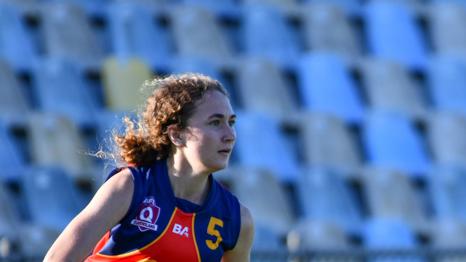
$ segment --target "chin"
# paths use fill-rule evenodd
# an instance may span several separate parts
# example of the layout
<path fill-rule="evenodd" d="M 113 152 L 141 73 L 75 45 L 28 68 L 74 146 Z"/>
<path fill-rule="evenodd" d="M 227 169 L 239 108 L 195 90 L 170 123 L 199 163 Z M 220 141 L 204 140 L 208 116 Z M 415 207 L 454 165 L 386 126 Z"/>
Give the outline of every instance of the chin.
<path fill-rule="evenodd" d="M 210 170 L 210 174 L 211 173 L 224 169 L 228 166 L 228 163 L 216 163 L 218 164 L 214 164 L 208 167 L 208 169 Z"/>

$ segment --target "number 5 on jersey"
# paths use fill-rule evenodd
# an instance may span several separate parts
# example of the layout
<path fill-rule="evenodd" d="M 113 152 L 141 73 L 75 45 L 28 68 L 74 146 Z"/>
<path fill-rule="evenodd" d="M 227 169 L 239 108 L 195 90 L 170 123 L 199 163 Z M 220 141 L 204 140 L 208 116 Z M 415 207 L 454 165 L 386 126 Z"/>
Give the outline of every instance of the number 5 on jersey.
<path fill-rule="evenodd" d="M 206 240 L 206 243 L 208 247 L 212 250 L 213 250 L 217 249 L 222 240 L 223 240 L 221 235 L 219 231 L 218 232 L 218 227 L 223 227 L 223 225 L 224 225 L 222 220 L 214 217 L 211 217 L 208 225 L 207 232 L 210 235 L 216 237 L 216 238 L 215 242 L 211 240 Z"/>

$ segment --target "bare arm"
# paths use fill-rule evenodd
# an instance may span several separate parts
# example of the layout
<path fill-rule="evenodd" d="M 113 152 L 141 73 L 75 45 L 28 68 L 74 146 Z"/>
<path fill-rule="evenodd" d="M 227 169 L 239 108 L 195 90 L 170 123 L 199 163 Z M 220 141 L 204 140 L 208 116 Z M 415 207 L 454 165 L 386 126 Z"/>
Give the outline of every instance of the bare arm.
<path fill-rule="evenodd" d="M 121 220 L 128 210 L 131 202 L 134 188 L 134 182 L 129 169 L 124 169 L 112 177 L 102 185 L 86 208 L 77 215 L 67 226 L 54 243 L 45 256 L 44 261 L 50 262 L 53 261 L 83 261 L 90 253 L 95 245 L 105 233 Z"/>
<path fill-rule="evenodd" d="M 239 238 L 235 248 L 229 251 L 225 252 L 224 256 L 222 261 L 227 262 L 233 262 L 231 261 L 237 262 L 241 261 L 242 262 L 250 262 L 250 257 L 251 249 L 253 241 L 254 233 L 254 229 L 253 220 L 249 210 L 241 204 L 241 228 Z"/>

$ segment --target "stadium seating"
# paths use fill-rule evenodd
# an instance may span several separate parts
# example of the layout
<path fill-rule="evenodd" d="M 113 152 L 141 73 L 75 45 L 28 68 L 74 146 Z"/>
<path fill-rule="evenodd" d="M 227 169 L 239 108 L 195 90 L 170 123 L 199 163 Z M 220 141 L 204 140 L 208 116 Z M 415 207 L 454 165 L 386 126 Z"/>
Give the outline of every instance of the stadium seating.
<path fill-rule="evenodd" d="M 342 8 L 336 5 L 333 5 L 327 2 L 318 4 L 310 1 L 315 4 L 310 4 L 305 7 L 305 11 L 303 15 L 304 25 L 304 37 L 307 45 L 307 49 L 319 52 L 332 52 L 346 58 L 347 61 L 352 61 L 362 55 L 361 38 L 360 40 L 355 29 L 350 22 L 349 17 Z"/>
<path fill-rule="evenodd" d="M 279 67 L 266 59 L 256 58 L 247 58 L 242 60 L 237 73 L 239 97 L 242 104 L 245 110 L 266 112 L 279 118 L 285 118 L 292 114 L 297 110 L 296 99 L 290 89 L 290 85 Z"/>
<path fill-rule="evenodd" d="M 368 164 L 377 167 L 393 169 L 399 170 L 405 172 L 409 175 L 418 176 L 423 176 L 429 169 L 430 161 L 424 140 L 411 122 L 407 118 L 397 114 L 392 113 L 374 112 L 366 118 L 362 134 L 364 147 L 367 158 Z"/>
<path fill-rule="evenodd" d="M 465 6 L 459 3 L 450 3 L 453 1 L 438 1 L 432 4 L 429 9 L 430 31 L 432 39 L 433 45 L 437 53 L 441 54 L 464 55 L 466 54 L 466 36 L 461 29 L 466 26 L 466 10 Z"/>
<path fill-rule="evenodd" d="M 224 31 L 222 31 L 216 19 L 215 15 L 202 7 L 194 6 L 176 6 L 170 13 L 170 19 L 172 26 L 172 31 L 176 49 L 179 56 L 200 57 L 207 59 L 217 64 L 227 64 L 231 61 L 233 54 L 233 48 L 231 44 L 228 40 Z"/>
<path fill-rule="evenodd" d="M 65 117 L 52 114 L 41 114 L 37 113 L 30 116 L 29 123 L 29 133 L 31 157 L 34 164 L 41 165 L 50 165 L 63 167 L 69 174 L 77 179 L 86 181 L 92 179 L 93 168 L 86 148 L 77 126 L 69 119 Z"/>
<path fill-rule="evenodd" d="M 397 171 L 386 169 L 371 168 L 365 171 L 364 180 L 364 192 L 371 218 L 384 219 L 393 219 L 400 220 L 407 224 L 413 229 L 420 231 L 424 230 L 427 225 L 427 213 L 424 207 L 423 200 L 419 196 L 420 190 L 414 186 L 413 182 L 407 175 Z"/>
<path fill-rule="evenodd" d="M 240 168 L 233 173 L 235 177 L 232 182 L 232 190 L 238 197 L 241 202 L 249 208 L 256 222 L 259 226 L 276 234 L 281 235 L 286 234 L 293 224 L 295 219 L 292 212 L 286 192 L 278 179 L 269 171 L 261 169 L 244 168 Z"/>
<path fill-rule="evenodd" d="M 431 114 L 429 121 L 427 136 L 430 148 L 432 148 L 435 162 L 441 165 L 465 166 L 466 162 L 466 142 L 463 138 L 463 136 L 466 132 L 466 117 L 458 114 L 440 113 Z"/>
<path fill-rule="evenodd" d="M 280 123 L 274 118 L 264 113 L 256 112 L 237 112 L 238 119 L 242 119 L 236 123 L 237 138 L 236 151 L 240 164 L 246 167 L 264 169 L 272 172 L 279 177 L 281 181 L 294 181 L 299 173 L 299 168 L 297 158 L 281 130 Z"/>
<path fill-rule="evenodd" d="M 15 198 L 4 184 L 0 180 L 0 234 L 2 241 L 2 247 L 0 253 L 0 259 L 7 259 L 10 257 L 17 257 L 23 254 L 31 258 L 38 257 L 42 257 L 51 245 L 58 235 L 58 231 L 41 227 L 36 224 L 36 221 L 23 222 L 17 207 L 23 204 Z"/>
<path fill-rule="evenodd" d="M 427 113 L 426 102 L 420 86 L 409 73 L 406 67 L 400 64 L 379 59 L 365 60 L 362 66 L 362 78 L 370 106 L 374 110 L 398 113 L 409 117 L 413 119 L 419 119 L 425 117 Z"/>
<path fill-rule="evenodd" d="M 283 239 L 279 234 L 272 229 L 258 222 L 255 226 L 255 231 L 253 247 L 252 249 L 256 251 L 267 251 L 271 252 L 275 251 L 286 250 Z"/>
<path fill-rule="evenodd" d="M 67 58 L 72 60 L 84 66 L 91 68 L 99 68 L 104 56 L 104 50 L 97 38 L 96 32 L 92 28 L 84 10 L 78 6 L 70 3 L 57 2 L 53 3 L 45 4 L 41 17 L 42 19 L 44 48 L 47 55 L 54 57 Z"/>
<path fill-rule="evenodd" d="M 415 234 L 406 224 L 398 220 L 390 219 L 372 219 L 366 223 L 363 233 L 364 237 L 364 244 L 367 248 L 381 250 L 398 249 L 396 250 L 414 248 L 418 246 Z M 395 256 L 390 258 L 382 258 L 372 259 L 369 261 L 386 262 L 395 262 L 402 261 L 417 262 L 426 261 L 414 256 L 399 256 L 399 259 Z"/>
<path fill-rule="evenodd" d="M 327 220 L 302 220 L 295 225 L 293 233 L 297 235 L 299 242 L 299 248 L 303 250 L 319 250 L 324 251 L 332 249 L 341 250 L 347 249 L 351 247 L 347 235 L 342 227 L 332 222 L 328 222 Z M 353 261 L 352 259 L 347 261 Z"/>
<path fill-rule="evenodd" d="M 24 191 L 24 195 L 28 212 L 30 216 L 36 224 L 46 228 L 50 228 L 59 231 L 63 230 L 65 227 L 80 210 L 84 206 L 80 206 L 78 199 L 78 194 L 71 178 L 61 168 L 43 167 L 34 167 L 31 171 L 26 173 L 22 178 L 21 186 Z"/>
<path fill-rule="evenodd" d="M 43 59 L 38 65 L 34 67 L 33 74 L 35 90 L 37 97 L 40 111 L 58 114 L 61 114 L 71 119 L 76 123 L 82 126 L 91 126 L 95 121 L 95 114 L 99 108 L 96 100 L 92 95 L 90 88 L 83 79 L 84 72 L 74 63 L 65 59 L 53 58 Z"/>
<path fill-rule="evenodd" d="M 311 111 L 321 112 L 333 114 L 351 123 L 356 123 L 361 121 L 364 113 L 364 106 L 361 98 L 358 92 L 358 88 L 354 80 L 340 57 L 331 53 L 310 53 L 302 56 L 298 66 L 298 77 L 300 90 L 300 94 L 303 100 L 305 108 Z"/>
<path fill-rule="evenodd" d="M 30 70 L 31 66 L 34 64 L 38 57 L 37 44 L 34 42 L 32 34 L 27 28 L 24 20 L 21 15 L 20 10 L 16 9 L 13 5 L 5 3 L 0 3 L 0 57 L 8 62 L 16 70 Z"/>
<path fill-rule="evenodd" d="M 21 88 L 20 83 L 16 77 L 14 71 L 9 64 L 2 60 L 0 60 L 0 83 L 2 83 L 2 88 L 0 88 L 0 114 L 2 117 L 9 116 L 13 115 L 19 117 L 23 116 L 30 111 L 30 107 L 25 92 L 22 92 Z"/>
<path fill-rule="evenodd" d="M 370 52 L 374 57 L 394 61 L 414 70 L 421 70 L 425 68 L 427 60 L 427 46 L 426 41 L 416 21 L 412 10 L 405 5 L 391 1 L 371 1 L 365 8 L 364 12 L 365 26 L 367 33 L 367 38 L 368 48 Z"/>
<path fill-rule="evenodd" d="M 300 202 L 303 208 L 304 218 L 313 221 L 324 221 L 335 224 L 342 228 L 347 233 L 359 232 L 362 223 L 362 215 L 361 208 L 357 202 L 354 194 L 348 186 L 342 175 L 336 172 L 322 168 L 310 168 L 300 176 L 297 184 Z"/>
<path fill-rule="evenodd" d="M 466 221 L 466 210 L 463 204 L 466 198 L 466 178 L 465 174 L 466 170 L 464 168 L 448 166 L 441 166 L 439 165 L 432 169 L 428 177 L 428 187 L 432 201 L 432 205 L 435 217 L 440 220 L 445 220 L 452 219 L 460 221 L 463 223 Z"/>
<path fill-rule="evenodd" d="M 304 149 L 305 164 L 310 167 L 320 167 L 333 169 L 341 171 L 346 174 L 347 173 L 354 174 L 358 172 L 362 162 L 362 157 L 354 136 L 350 132 L 344 122 L 340 119 L 331 115 L 325 114 L 314 113 L 305 115 L 301 120 L 301 139 Z"/>
<path fill-rule="evenodd" d="M 137 57 L 153 68 L 162 67 L 166 67 L 168 58 L 173 52 L 172 48 L 173 44 L 170 39 L 166 28 L 159 23 L 154 18 L 156 14 L 155 10 L 148 8 L 144 5 L 140 5 L 128 1 L 124 2 L 117 2 L 110 6 L 108 17 L 113 54 L 117 57 L 123 59 L 127 59 L 133 57 Z"/>
<path fill-rule="evenodd" d="M 207 9 L 212 12 L 221 17 L 229 18 L 233 18 L 238 16 L 239 14 L 239 10 L 238 6 L 235 2 L 235 0 L 181 0 L 182 4 L 192 6 L 199 6 L 203 8 Z"/>
<path fill-rule="evenodd" d="M 271 6 L 260 5 L 256 4 L 250 4 L 244 12 L 242 28 L 242 35 L 244 50 L 246 55 L 254 57 L 266 58 L 283 66 L 291 66 L 298 58 L 299 53 L 301 49 L 300 43 L 290 24 L 287 21 L 285 14 L 278 9 Z"/>
<path fill-rule="evenodd" d="M 427 72 L 427 85 L 432 102 L 435 109 L 439 111 L 459 112 L 466 115 L 466 60 L 460 57 L 452 56 L 438 56 L 431 58 Z"/>
<path fill-rule="evenodd" d="M 106 107 L 113 111 L 128 110 L 128 111 L 135 110 L 144 100 L 141 91 L 144 81 L 148 80 L 152 78 L 152 73 L 148 65 L 139 59 L 135 58 L 130 58 L 124 59 L 116 57 L 110 57 L 105 60 L 102 70 L 102 74 Z"/>
<path fill-rule="evenodd" d="M 358 0 L 307 0 L 304 2 L 309 3 L 314 3 L 319 4 L 323 3 L 333 5 L 338 7 L 342 9 L 349 15 L 356 16 L 360 15 L 362 6 L 362 1 Z"/>
<path fill-rule="evenodd" d="M 434 225 L 431 227 L 434 232 L 433 237 L 433 242 L 432 240 L 434 246 L 440 248 L 461 248 L 465 246 L 464 242 L 466 239 L 466 229 L 465 224 L 453 219 L 446 219 L 442 220 L 436 220 Z M 455 261 L 454 259 L 450 260 L 446 259 L 443 259 L 438 261 L 444 262 L 449 261 Z"/>
<path fill-rule="evenodd" d="M 0 120 L 0 142 L 2 146 L 0 146 L 0 166 L 3 168 L 0 172 L 0 177 L 4 179 L 9 179 L 16 180 L 21 174 L 22 169 L 26 166 L 26 162 L 25 158 L 15 140 L 11 132 L 10 126 Z"/>

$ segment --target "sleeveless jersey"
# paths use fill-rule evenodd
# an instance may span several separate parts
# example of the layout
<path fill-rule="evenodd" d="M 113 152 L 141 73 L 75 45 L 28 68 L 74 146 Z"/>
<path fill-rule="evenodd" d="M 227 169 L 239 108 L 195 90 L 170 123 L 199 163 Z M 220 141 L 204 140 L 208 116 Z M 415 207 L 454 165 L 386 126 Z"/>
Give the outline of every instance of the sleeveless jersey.
<path fill-rule="evenodd" d="M 174 195 L 169 179 L 165 160 L 161 160 L 149 167 L 130 167 L 134 181 L 134 189 L 133 198 L 127 213 L 118 224 L 103 236 L 94 249 L 93 254 L 85 261 L 155 261 L 159 262 L 170 261 L 196 262 L 205 261 L 221 261 L 224 252 L 234 248 L 240 233 L 240 206 L 237 199 L 209 174 L 210 189 L 203 205 L 199 206 L 185 200 L 177 199 Z M 111 172 L 107 179 L 120 171 L 118 169 Z"/>

